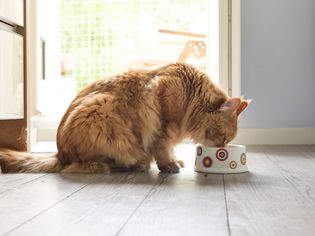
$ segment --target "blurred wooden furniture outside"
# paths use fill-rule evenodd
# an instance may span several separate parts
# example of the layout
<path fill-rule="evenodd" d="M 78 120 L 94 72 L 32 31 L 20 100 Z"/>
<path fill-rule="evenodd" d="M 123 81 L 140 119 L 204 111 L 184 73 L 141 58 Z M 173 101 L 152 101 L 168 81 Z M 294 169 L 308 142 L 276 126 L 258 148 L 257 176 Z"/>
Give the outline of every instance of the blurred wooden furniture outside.
<path fill-rule="evenodd" d="M 162 66 L 169 63 L 174 62 L 186 62 L 194 64 L 192 60 L 196 61 L 197 60 L 202 61 L 199 65 L 204 64 L 202 60 L 206 58 L 206 34 L 201 34 L 183 31 L 172 30 L 166 29 L 159 29 L 158 32 L 162 35 L 167 37 L 159 43 L 163 45 L 174 45 L 183 47 L 179 56 L 173 61 L 162 58 L 162 59 L 149 58 L 145 59 L 135 60 L 128 63 L 128 66 L 132 68 L 150 69 L 155 67 Z"/>

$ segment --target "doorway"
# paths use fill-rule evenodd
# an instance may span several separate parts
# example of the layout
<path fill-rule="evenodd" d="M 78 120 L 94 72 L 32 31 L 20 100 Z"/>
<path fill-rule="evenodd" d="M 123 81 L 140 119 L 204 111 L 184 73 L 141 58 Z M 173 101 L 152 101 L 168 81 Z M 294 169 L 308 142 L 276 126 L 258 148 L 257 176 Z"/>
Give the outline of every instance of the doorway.
<path fill-rule="evenodd" d="M 56 151 L 55 137 L 59 122 L 67 108 L 78 92 L 88 84 L 107 75 L 112 75 L 131 68 L 151 69 L 172 62 L 180 61 L 192 64 L 207 72 L 216 83 L 226 84 L 228 72 L 219 72 L 228 69 L 227 45 L 220 43 L 220 38 L 228 36 L 222 21 L 227 19 L 220 15 L 220 10 L 228 14 L 228 9 L 227 5 L 218 0 L 183 0 L 177 1 L 155 0 L 83 0 L 79 1 L 67 0 L 50 1 L 46 0 L 34 0 L 31 7 L 35 13 L 30 21 L 35 52 L 33 56 L 34 65 L 32 69 L 31 84 L 31 152 L 51 152 Z"/>

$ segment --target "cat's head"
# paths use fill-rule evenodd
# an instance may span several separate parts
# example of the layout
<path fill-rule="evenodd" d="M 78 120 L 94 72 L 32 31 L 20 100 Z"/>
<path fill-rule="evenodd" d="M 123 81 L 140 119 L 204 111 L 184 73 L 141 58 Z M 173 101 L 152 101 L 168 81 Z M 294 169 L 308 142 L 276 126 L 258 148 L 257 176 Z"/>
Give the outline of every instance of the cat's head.
<path fill-rule="evenodd" d="M 206 146 L 219 147 L 226 146 L 230 141 L 234 139 L 237 133 L 237 129 L 238 117 L 246 108 L 251 101 L 252 100 L 243 100 L 240 98 L 228 98 L 220 107 L 219 109 L 213 112 L 206 114 L 202 122 L 198 132 L 199 133 L 197 142 L 198 142 Z"/>

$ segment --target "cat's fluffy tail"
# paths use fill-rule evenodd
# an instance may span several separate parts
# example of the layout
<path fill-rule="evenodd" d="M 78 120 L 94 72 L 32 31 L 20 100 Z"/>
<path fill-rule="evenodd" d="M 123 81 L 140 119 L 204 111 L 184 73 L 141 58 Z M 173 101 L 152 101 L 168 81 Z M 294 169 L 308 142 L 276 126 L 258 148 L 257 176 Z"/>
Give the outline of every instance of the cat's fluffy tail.
<path fill-rule="evenodd" d="M 61 164 L 57 158 L 56 159 L 56 154 L 48 155 L 37 155 L 24 152 L 19 152 L 6 149 L 0 149 L 0 167 L 3 173 L 22 173 L 26 172 L 37 173 L 43 172 L 47 173 L 60 172 L 62 168 Z"/>

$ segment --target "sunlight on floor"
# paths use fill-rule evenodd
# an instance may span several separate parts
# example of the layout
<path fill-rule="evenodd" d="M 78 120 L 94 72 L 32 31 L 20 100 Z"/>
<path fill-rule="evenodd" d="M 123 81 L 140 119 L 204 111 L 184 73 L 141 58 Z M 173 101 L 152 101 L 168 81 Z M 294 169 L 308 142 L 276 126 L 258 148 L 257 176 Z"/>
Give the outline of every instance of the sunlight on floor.
<path fill-rule="evenodd" d="M 190 165 L 190 161 L 192 163 L 194 162 L 195 152 L 195 146 L 194 144 L 190 144 L 184 143 L 185 144 L 180 144 L 175 147 L 175 156 L 176 156 L 178 160 L 184 160 L 187 162 L 187 159 L 189 163 L 187 163 L 185 163 Z M 37 142 L 33 144 L 31 149 L 33 154 L 34 153 L 53 153 L 57 152 L 57 149 L 56 142 L 51 141 L 48 141 L 44 142 Z"/>

